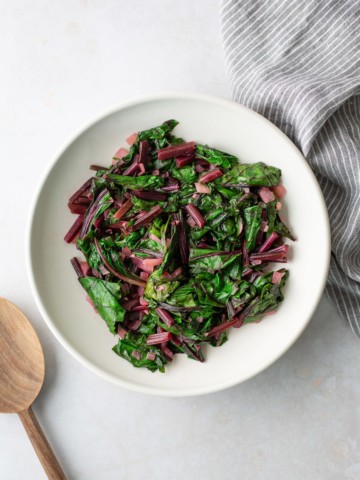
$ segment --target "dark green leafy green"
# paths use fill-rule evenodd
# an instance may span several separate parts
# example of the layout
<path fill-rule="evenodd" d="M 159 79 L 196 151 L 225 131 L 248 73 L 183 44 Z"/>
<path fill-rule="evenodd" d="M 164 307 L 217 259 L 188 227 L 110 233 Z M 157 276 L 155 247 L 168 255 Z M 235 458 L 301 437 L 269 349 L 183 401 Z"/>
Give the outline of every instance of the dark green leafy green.
<path fill-rule="evenodd" d="M 210 147 L 206 145 L 196 145 L 196 156 L 205 160 L 211 163 L 219 166 L 225 168 L 230 168 L 238 163 L 238 159 L 237 157 L 221 151 Z"/>
<path fill-rule="evenodd" d="M 254 206 L 250 207 L 244 209 L 245 234 L 246 244 L 248 251 L 252 251 L 254 249 L 258 232 L 259 232 L 261 226 L 262 216 L 262 208 L 259 204 Z"/>
<path fill-rule="evenodd" d="M 261 162 L 251 164 L 237 164 L 221 178 L 221 182 L 223 185 L 268 186 L 268 187 L 277 185 L 279 183 L 281 175 L 281 170 L 275 167 L 268 166 Z"/>
<path fill-rule="evenodd" d="M 123 187 L 130 190 L 151 189 L 155 189 L 160 187 L 164 185 L 164 180 L 162 177 L 151 175 L 145 175 L 137 177 L 125 176 L 114 174 L 108 174 L 106 177 L 110 180 L 112 180 L 115 184 Z"/>
<path fill-rule="evenodd" d="M 163 372 L 167 363 L 171 361 L 174 354 L 181 353 L 194 360 L 203 362 L 202 343 L 220 347 L 227 339 L 228 325 L 257 322 L 270 312 L 278 308 L 283 299 L 283 290 L 288 277 L 287 269 L 271 270 L 272 250 L 279 252 L 277 258 L 285 262 L 287 247 L 282 247 L 284 237 L 294 238 L 277 211 L 282 207 L 276 199 L 265 204 L 259 193 L 262 186 L 271 188 L 279 183 L 281 174 L 280 169 L 260 163 L 239 165 L 237 157 L 206 145 L 196 145 L 194 161 L 181 168 L 177 166 L 173 148 L 171 159 L 158 160 L 158 150 L 185 143 L 171 132 L 177 124 L 177 120 L 169 120 L 159 126 L 138 132 L 136 140 L 125 157 L 107 169 L 101 169 L 86 183 L 91 186 L 86 190 L 79 190 L 80 205 L 90 203 L 82 223 L 76 248 L 84 254 L 87 266 L 71 259 L 80 282 L 111 332 L 119 334 L 120 339 L 112 350 L 134 366 Z M 223 175 L 207 183 L 206 189 L 197 183 L 203 174 L 219 166 Z M 129 168 L 136 172 L 129 176 Z"/>
<path fill-rule="evenodd" d="M 147 334 L 137 334 L 133 332 L 129 332 L 124 339 L 119 339 L 117 344 L 113 347 L 113 351 L 120 356 L 131 363 L 136 368 L 144 367 L 153 372 L 157 370 L 164 373 L 165 369 L 164 367 L 168 361 L 168 360 L 161 350 L 153 346 L 146 345 Z M 146 357 L 150 352 L 155 355 L 155 360 L 150 360 Z"/>
<path fill-rule="evenodd" d="M 117 323 L 123 323 L 125 311 L 119 302 L 120 296 L 120 284 L 106 281 L 95 277 L 83 277 L 79 279 L 82 286 L 86 291 L 93 303 L 100 316 L 105 320 L 111 333 L 115 334 Z"/>

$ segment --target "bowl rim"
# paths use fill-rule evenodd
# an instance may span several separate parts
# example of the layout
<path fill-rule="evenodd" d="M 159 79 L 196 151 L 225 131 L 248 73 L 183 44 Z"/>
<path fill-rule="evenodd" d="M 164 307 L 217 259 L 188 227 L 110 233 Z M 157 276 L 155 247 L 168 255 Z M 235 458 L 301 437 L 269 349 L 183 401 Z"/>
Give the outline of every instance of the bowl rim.
<path fill-rule="evenodd" d="M 312 318 L 319 303 L 325 287 L 330 263 L 331 251 L 331 240 L 329 219 L 327 209 L 321 188 L 310 166 L 301 152 L 295 145 L 280 129 L 267 119 L 258 113 L 234 101 L 214 95 L 194 92 L 180 91 L 165 91 L 156 93 L 139 96 L 117 103 L 111 107 L 103 110 L 98 114 L 82 124 L 78 129 L 68 136 L 52 157 L 45 169 L 37 185 L 31 202 L 26 225 L 26 266 L 31 292 L 35 300 L 36 305 L 44 321 L 54 336 L 62 346 L 66 350 L 80 363 L 99 376 L 115 384 L 133 391 L 157 396 L 176 397 L 184 397 L 201 395 L 220 391 L 244 382 L 260 373 L 276 362 L 300 337 Z M 36 285 L 31 252 L 31 243 L 33 228 L 33 221 L 40 195 L 50 173 L 65 152 L 78 137 L 97 123 L 109 116 L 121 110 L 144 103 L 150 103 L 154 101 L 169 99 L 200 100 L 239 110 L 246 110 L 248 114 L 255 116 L 260 121 L 264 123 L 281 137 L 303 162 L 303 166 L 312 174 L 318 195 L 319 206 L 322 211 L 322 216 L 326 227 L 325 231 L 324 246 L 326 262 L 323 266 L 322 276 L 317 295 L 307 319 L 298 333 L 286 346 L 279 350 L 275 356 L 269 361 L 240 380 L 232 380 L 212 386 L 195 388 L 166 390 L 166 389 L 135 384 L 117 377 L 104 371 L 92 363 L 69 344 L 48 315 Z"/>

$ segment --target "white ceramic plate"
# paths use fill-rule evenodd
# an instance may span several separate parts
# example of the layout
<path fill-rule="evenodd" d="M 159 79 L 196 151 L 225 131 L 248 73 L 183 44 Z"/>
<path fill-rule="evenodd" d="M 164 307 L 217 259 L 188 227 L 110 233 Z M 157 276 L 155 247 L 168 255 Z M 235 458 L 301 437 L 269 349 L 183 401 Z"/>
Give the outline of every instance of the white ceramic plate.
<path fill-rule="evenodd" d="M 330 251 L 330 241 L 328 217 L 320 188 L 308 164 L 290 140 L 268 121 L 256 113 L 230 101 L 198 94 L 165 93 L 125 103 L 99 117 L 73 136 L 52 162 L 37 193 L 32 211 L 28 235 L 28 264 L 32 289 L 39 309 L 50 329 L 59 341 L 73 356 L 99 375 L 122 386 L 145 393 L 173 396 L 197 395 L 221 390 L 250 378 L 266 368 L 282 355 L 300 335 L 309 321 L 321 297 L 327 274 Z M 66 244 L 62 239 L 76 217 L 69 213 L 66 205 L 69 197 L 91 174 L 89 164 L 109 165 L 113 154 L 129 134 L 161 123 L 170 117 L 181 121 L 175 132 L 189 141 L 195 140 L 235 154 L 244 162 L 264 161 L 283 170 L 283 182 L 289 192 L 284 199 L 290 228 L 298 240 L 291 248 L 289 266 L 290 276 L 285 293 L 285 299 L 277 314 L 266 318 L 262 323 L 249 325 L 230 332 L 229 341 L 220 348 L 206 348 L 206 362 L 202 364 L 189 360 L 184 355 L 176 355 L 173 363 L 168 366 L 165 374 L 149 372 L 145 369 L 136 369 L 111 351 L 117 340 L 109 333 L 105 324 L 85 300 L 85 294 L 78 282 L 69 260 L 77 253 L 75 246 Z"/>

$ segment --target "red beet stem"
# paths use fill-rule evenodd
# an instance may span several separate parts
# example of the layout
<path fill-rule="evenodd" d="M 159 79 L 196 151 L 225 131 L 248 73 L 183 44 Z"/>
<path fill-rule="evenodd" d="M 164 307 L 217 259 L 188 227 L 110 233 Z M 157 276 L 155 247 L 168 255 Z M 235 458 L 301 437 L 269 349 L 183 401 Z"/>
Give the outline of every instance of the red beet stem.
<path fill-rule="evenodd" d="M 199 180 L 202 183 L 207 183 L 216 179 L 217 178 L 221 177 L 223 174 L 221 170 L 219 169 L 215 169 L 201 176 Z"/>
<path fill-rule="evenodd" d="M 90 188 L 92 182 L 92 178 L 90 178 L 69 198 L 69 203 L 72 203 L 84 192 Z"/>
<path fill-rule="evenodd" d="M 166 160 L 171 158 L 183 156 L 192 154 L 194 152 L 195 148 L 195 142 L 188 142 L 178 145 L 176 145 L 168 147 L 158 150 L 158 159 L 161 160 Z"/>
<path fill-rule="evenodd" d="M 122 174 L 122 175 L 127 176 L 132 176 L 140 170 L 139 165 L 138 158 L 135 158 L 135 159 L 131 165 L 126 169 L 124 171 Z"/>
<path fill-rule="evenodd" d="M 179 186 L 178 183 L 170 183 L 167 185 L 162 187 L 161 190 L 167 192 L 171 192 L 179 190 Z"/>
<path fill-rule="evenodd" d="M 82 224 L 84 216 L 80 214 L 73 224 L 64 238 L 65 242 L 70 243 L 71 243 L 78 233 L 80 231 Z"/>
<path fill-rule="evenodd" d="M 154 206 L 151 210 L 147 212 L 135 221 L 133 225 L 129 228 L 129 230 L 134 231 L 142 227 L 150 222 L 162 212 L 162 208 L 158 205 Z"/>
<path fill-rule="evenodd" d="M 165 193 L 154 191 L 141 191 L 133 190 L 132 193 L 135 196 L 140 199 L 151 201 L 165 201 L 167 198 L 167 194 Z"/>
<path fill-rule="evenodd" d="M 80 238 L 83 238 L 87 233 L 91 224 L 91 223 L 101 201 L 105 195 L 109 194 L 108 190 L 104 189 L 98 196 L 94 202 L 90 207 L 85 218 L 84 219 L 80 233 Z"/>
<path fill-rule="evenodd" d="M 84 274 L 79 261 L 76 257 L 73 257 L 70 261 L 78 277 L 79 278 L 84 277 Z"/>
<path fill-rule="evenodd" d="M 183 264 L 187 264 L 189 256 L 189 251 L 188 240 L 186 234 L 184 221 L 183 216 L 181 211 L 180 210 L 180 215 L 178 225 L 177 223 L 177 228 L 179 236 L 179 248 L 182 261 Z"/>
<path fill-rule="evenodd" d="M 256 260 L 267 261 L 275 261 L 278 259 L 282 259 L 285 257 L 289 247 L 287 244 L 285 244 L 278 247 L 263 253 L 254 253 L 250 255 L 250 261 Z"/>
<path fill-rule="evenodd" d="M 235 325 L 239 320 L 238 318 L 234 318 L 233 320 L 226 322 L 223 323 L 215 327 L 206 333 L 205 334 L 206 337 L 210 337 L 214 336 L 223 331 Z"/>
<path fill-rule="evenodd" d="M 71 213 L 75 214 L 79 214 L 84 215 L 86 212 L 88 208 L 88 205 L 78 204 L 70 203 L 69 202 L 68 207 Z"/>
<path fill-rule="evenodd" d="M 148 158 L 149 146 L 149 144 L 147 140 L 144 140 L 140 142 L 139 151 L 139 163 L 143 163 L 146 166 Z"/>
<path fill-rule="evenodd" d="M 97 165 L 92 164 L 89 168 L 94 171 L 105 170 L 108 168 L 106 167 L 105 167 Z"/>
<path fill-rule="evenodd" d="M 115 212 L 114 217 L 115 219 L 119 220 L 131 209 L 133 204 L 132 203 L 130 199 L 128 200 L 126 200 L 120 208 Z"/>
<path fill-rule="evenodd" d="M 279 236 L 276 232 L 272 232 L 270 235 L 261 246 L 258 251 L 260 253 L 262 253 L 268 251 L 271 246 L 279 237 Z"/>
<path fill-rule="evenodd" d="M 175 159 L 176 165 L 178 168 L 182 168 L 187 165 L 193 162 L 194 160 L 194 156 L 192 155 L 188 155 L 190 156 L 185 156 L 179 157 Z"/>
<path fill-rule="evenodd" d="M 157 307 L 156 309 L 156 313 L 159 315 L 160 319 L 164 321 L 165 324 L 169 327 L 170 327 L 174 324 L 174 320 L 170 313 L 160 307 Z"/>
<path fill-rule="evenodd" d="M 210 163 L 204 159 L 198 158 L 196 158 L 195 163 L 197 165 L 199 165 L 203 167 L 208 168 L 210 167 Z"/>
<path fill-rule="evenodd" d="M 205 224 L 205 220 L 198 209 L 193 204 L 189 204 L 185 206 L 185 208 L 186 210 L 193 219 L 198 227 L 201 228 L 203 228 Z"/>
<path fill-rule="evenodd" d="M 161 344 L 161 343 L 169 341 L 171 338 L 171 333 L 169 332 L 161 332 L 163 333 L 158 333 L 150 335 L 147 338 L 147 345 L 150 345 Z"/>

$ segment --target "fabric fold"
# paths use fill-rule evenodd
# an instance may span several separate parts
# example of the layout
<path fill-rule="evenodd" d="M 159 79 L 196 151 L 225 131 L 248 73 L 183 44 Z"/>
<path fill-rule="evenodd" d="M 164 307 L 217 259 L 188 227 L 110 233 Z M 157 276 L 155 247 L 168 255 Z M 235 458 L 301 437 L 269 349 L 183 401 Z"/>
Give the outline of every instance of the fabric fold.
<path fill-rule="evenodd" d="M 360 3 L 353 0 L 292 0 L 254 1 L 222 0 L 220 11 L 225 57 L 234 100 L 260 113 L 280 128 L 300 149 L 310 164 L 321 186 L 329 212 L 332 238 L 332 257 L 327 291 L 354 332 L 360 337 L 360 54 Z"/>

